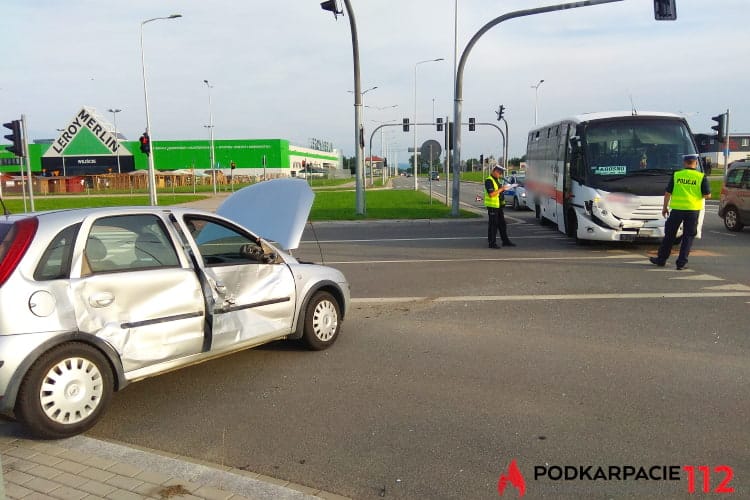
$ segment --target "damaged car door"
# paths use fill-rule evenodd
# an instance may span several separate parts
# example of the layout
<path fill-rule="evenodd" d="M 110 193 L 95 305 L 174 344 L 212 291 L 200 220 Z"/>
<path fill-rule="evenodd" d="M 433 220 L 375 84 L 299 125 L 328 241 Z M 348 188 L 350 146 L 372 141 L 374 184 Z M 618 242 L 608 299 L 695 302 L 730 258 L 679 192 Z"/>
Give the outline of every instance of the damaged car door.
<path fill-rule="evenodd" d="M 88 225 L 84 223 L 77 245 L 80 265 L 80 276 L 71 280 L 71 290 L 74 297 L 78 330 L 100 337 L 112 345 L 120 355 L 124 370 L 130 379 L 146 376 L 157 370 L 156 365 L 203 352 L 205 334 L 204 327 L 205 306 L 201 286 L 194 270 L 188 261 L 178 253 L 163 220 L 155 214 L 138 213 L 99 217 Z"/>
<path fill-rule="evenodd" d="M 283 259 L 259 238 L 225 221 L 204 216 L 192 215 L 185 217 L 184 222 L 195 243 L 214 296 L 211 351 L 217 352 L 250 346 L 288 335 L 291 331 L 295 310 L 296 294 L 293 276 Z"/>

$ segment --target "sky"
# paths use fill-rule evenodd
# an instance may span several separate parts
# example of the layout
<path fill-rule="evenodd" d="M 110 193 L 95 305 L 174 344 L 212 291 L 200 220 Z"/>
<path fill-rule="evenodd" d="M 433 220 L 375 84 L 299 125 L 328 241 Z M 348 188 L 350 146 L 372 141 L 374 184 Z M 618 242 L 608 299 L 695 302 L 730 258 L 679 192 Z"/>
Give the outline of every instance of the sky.
<path fill-rule="evenodd" d="M 30 139 L 54 138 L 84 104 L 111 121 L 110 108 L 118 109 L 117 128 L 133 141 L 146 129 L 142 53 L 145 61 L 152 140 L 205 139 L 212 113 L 215 139 L 281 138 L 306 147 L 311 137 L 331 142 L 347 156 L 354 155 L 354 95 L 352 46 L 349 19 L 321 10 L 319 0 L 113 0 L 3 0 L 0 27 L 4 49 L 0 73 L 0 118 L 5 122 L 25 115 Z M 502 103 L 509 126 L 509 157 L 524 155 L 527 132 L 534 127 L 535 109 L 540 125 L 585 112 L 622 110 L 665 111 L 685 114 L 694 133 L 711 133 L 711 117 L 731 109 L 730 132 L 750 133 L 748 0 L 677 0 L 677 21 L 654 21 L 653 0 L 625 0 L 614 3 L 585 7 L 508 20 L 487 31 L 468 55 L 463 81 L 463 121 L 498 123 L 495 112 Z M 418 122 L 453 116 L 455 52 L 461 55 L 469 40 L 488 22 L 510 12 L 561 3 L 551 0 L 351 0 L 358 31 L 362 85 L 363 95 L 366 142 L 374 128 L 385 122 L 400 123 L 405 116 L 414 122 L 415 94 Z M 475 133 L 463 128 L 462 159 L 501 154 L 501 139 L 496 129 L 481 125 Z M 395 126 L 383 129 L 384 142 L 405 162 L 414 137 Z M 427 126 L 418 128 L 418 144 L 432 138 L 442 142 L 442 134 Z M 143 53 L 140 45 L 141 21 L 177 13 L 184 17 L 143 24 Z M 380 155 L 380 135 L 376 133 L 372 153 Z M 441 57 L 443 61 L 416 64 Z"/>

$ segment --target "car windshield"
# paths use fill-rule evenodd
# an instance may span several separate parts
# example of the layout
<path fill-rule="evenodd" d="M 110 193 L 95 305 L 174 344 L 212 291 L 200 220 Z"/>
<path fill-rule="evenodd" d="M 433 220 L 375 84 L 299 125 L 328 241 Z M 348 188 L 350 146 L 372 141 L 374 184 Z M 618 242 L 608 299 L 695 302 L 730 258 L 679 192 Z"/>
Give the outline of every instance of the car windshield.
<path fill-rule="evenodd" d="M 583 139 L 588 171 L 594 184 L 604 183 L 618 180 L 628 177 L 651 176 L 665 176 L 682 167 L 682 155 L 696 153 L 690 133 L 684 122 L 678 119 L 662 118 L 635 118 L 630 118 L 593 122 L 586 126 Z"/>

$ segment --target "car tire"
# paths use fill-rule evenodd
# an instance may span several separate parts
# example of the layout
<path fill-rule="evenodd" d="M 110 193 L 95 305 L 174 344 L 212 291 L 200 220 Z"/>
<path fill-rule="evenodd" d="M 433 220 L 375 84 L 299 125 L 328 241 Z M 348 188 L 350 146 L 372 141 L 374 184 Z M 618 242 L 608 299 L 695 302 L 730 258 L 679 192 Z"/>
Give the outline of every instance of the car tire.
<path fill-rule="evenodd" d="M 98 349 L 86 344 L 73 342 L 60 345 L 43 354 L 34 362 L 25 376 L 19 391 L 15 407 L 16 417 L 37 437 L 47 439 L 57 439 L 69 437 L 86 431 L 96 423 L 108 405 L 112 395 L 114 386 L 112 370 L 108 361 Z"/>
<path fill-rule="evenodd" d="M 302 339 L 306 346 L 312 350 L 324 350 L 331 346 L 336 340 L 340 331 L 341 323 L 340 305 L 333 295 L 327 292 L 318 292 L 309 301 L 305 311 L 304 324 Z"/>
<path fill-rule="evenodd" d="M 735 207 L 731 206 L 725 209 L 723 218 L 726 229 L 733 232 L 741 231 L 744 227 L 744 224 L 740 221 L 739 212 Z"/>

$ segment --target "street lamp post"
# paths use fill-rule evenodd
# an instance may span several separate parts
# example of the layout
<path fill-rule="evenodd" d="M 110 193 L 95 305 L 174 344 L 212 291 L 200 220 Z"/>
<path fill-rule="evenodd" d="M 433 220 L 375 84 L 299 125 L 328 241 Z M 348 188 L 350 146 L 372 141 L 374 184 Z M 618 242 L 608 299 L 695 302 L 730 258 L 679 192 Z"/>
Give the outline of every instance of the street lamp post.
<path fill-rule="evenodd" d="M 217 195 L 216 182 L 216 171 L 215 167 L 216 163 L 215 159 L 214 138 L 214 127 L 212 109 L 211 89 L 214 87 L 209 84 L 208 80 L 204 79 L 204 82 L 208 90 L 209 116 L 209 125 L 205 127 L 210 129 L 210 159 L 212 176 L 213 194 Z"/>
<path fill-rule="evenodd" d="M 117 125 L 116 118 L 116 114 L 122 111 L 121 109 L 116 109 L 112 108 L 107 110 L 113 114 L 114 133 L 117 144 L 116 157 L 117 155 L 117 170 L 119 175 L 121 173 L 121 169 L 119 153 L 119 142 Z"/>
<path fill-rule="evenodd" d="M 360 92 L 360 132 L 358 140 L 358 143 L 361 143 L 361 141 L 364 136 L 364 108 L 369 106 L 363 106 L 364 95 L 370 91 L 374 90 L 378 88 L 378 86 L 374 86 Z M 365 182 L 366 174 L 363 168 L 361 172 L 363 186 Z M 370 169 L 372 172 L 372 160 L 371 158 Z M 360 145 L 364 154 L 364 146 Z M 347 91 L 350 93 L 354 93 L 354 91 Z M 366 163 L 364 160 L 362 164 Z M 364 206 L 364 199 L 363 204 Z"/>
<path fill-rule="evenodd" d="M 414 190 L 418 190 L 418 182 L 417 177 L 418 171 L 417 164 L 418 160 L 417 139 L 417 87 L 417 69 L 420 64 L 431 62 L 443 61 L 443 58 L 437 58 L 415 62 L 414 73 L 414 121 L 413 144 L 413 166 L 414 186 Z"/>
<path fill-rule="evenodd" d="M 155 170 L 154 160 L 155 150 L 153 139 L 153 135 L 151 132 L 147 85 L 143 37 L 143 26 L 150 22 L 158 20 L 168 20 L 182 17 L 182 14 L 173 14 L 169 16 L 152 18 L 141 22 L 140 29 L 140 42 L 144 95 L 146 118 L 146 133 L 149 137 L 151 148 L 148 158 L 149 192 L 149 197 L 150 205 L 155 206 L 158 204 L 157 200 Z"/>
<path fill-rule="evenodd" d="M 535 95 L 534 116 L 534 125 L 537 125 L 538 121 L 538 89 L 541 84 L 546 80 L 542 79 L 535 85 L 530 85 L 532 86 L 530 87 L 535 89 Z"/>

